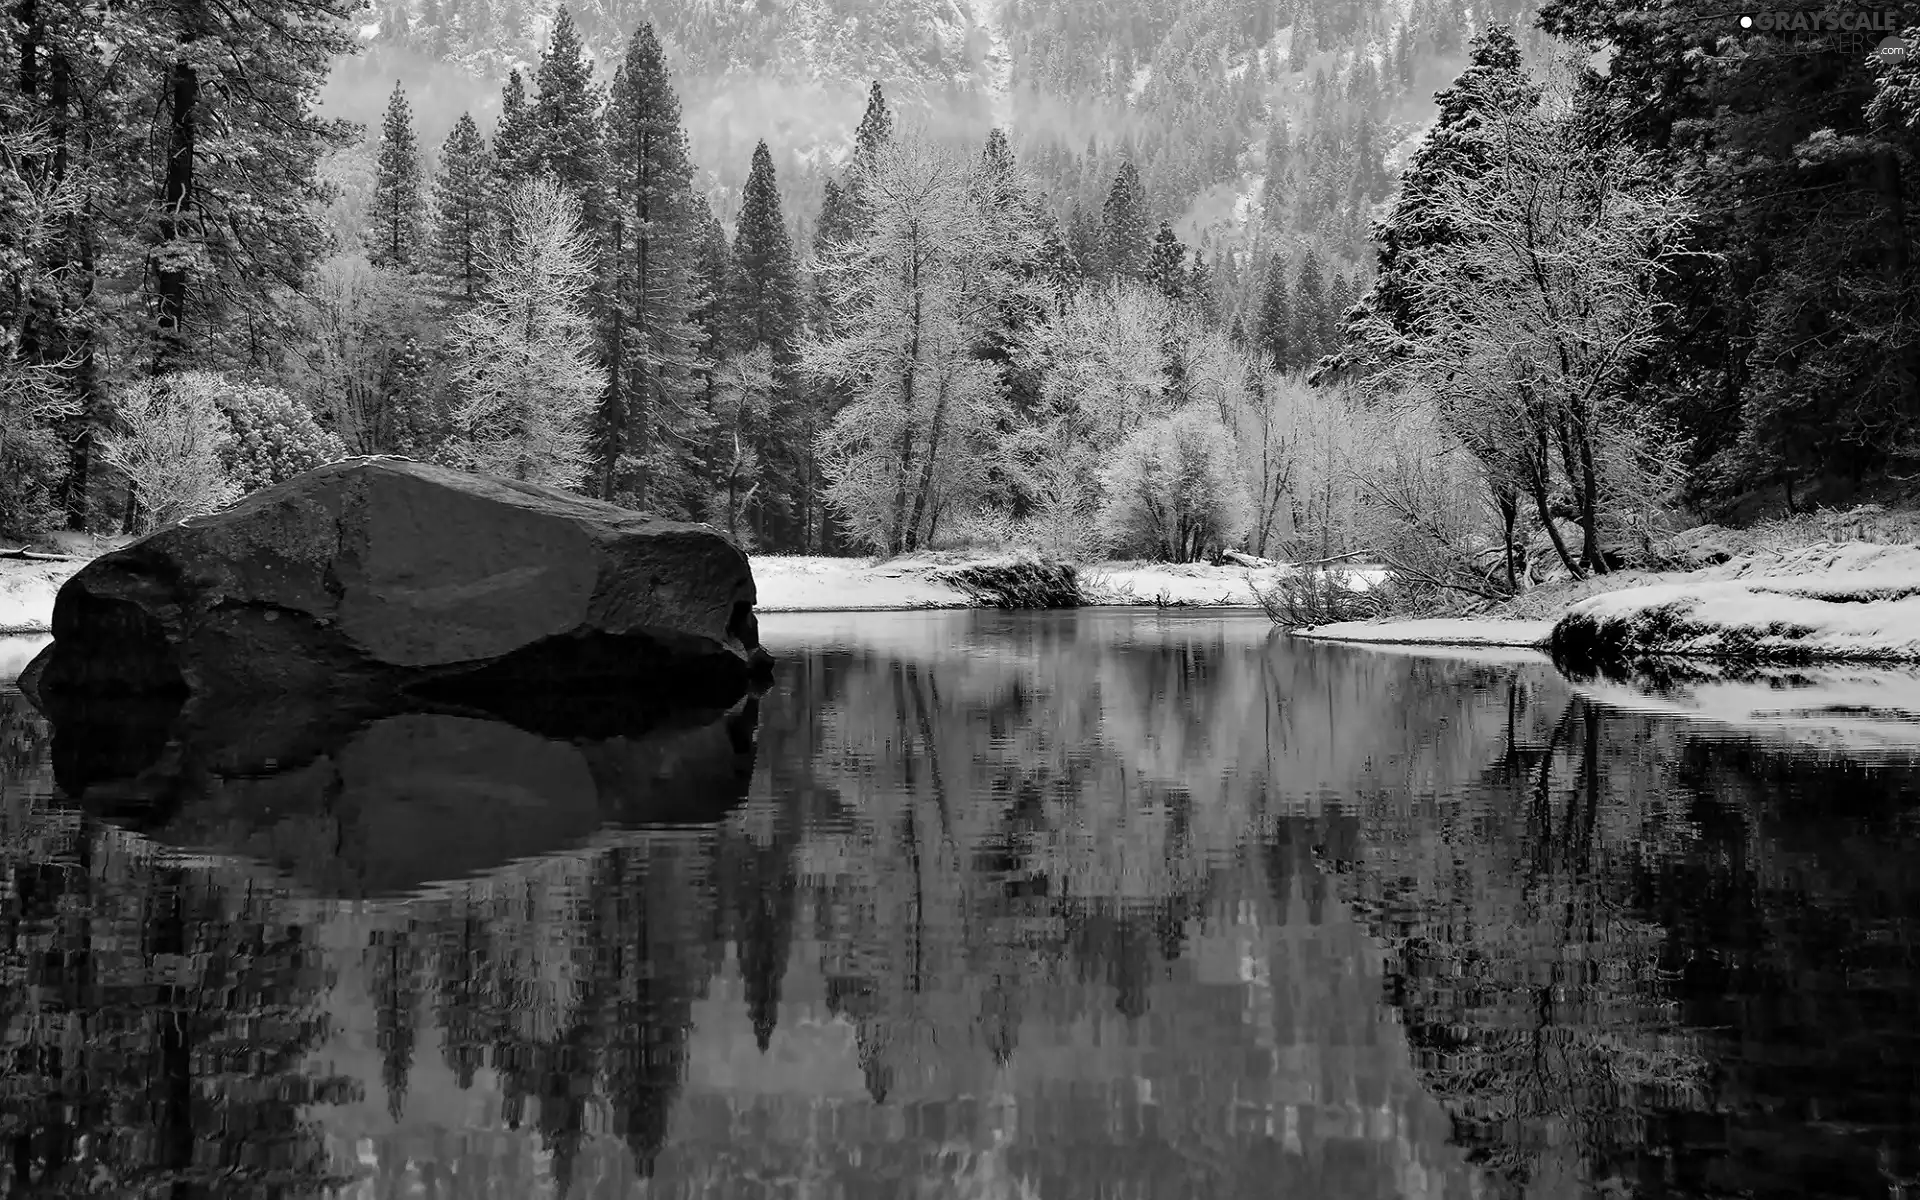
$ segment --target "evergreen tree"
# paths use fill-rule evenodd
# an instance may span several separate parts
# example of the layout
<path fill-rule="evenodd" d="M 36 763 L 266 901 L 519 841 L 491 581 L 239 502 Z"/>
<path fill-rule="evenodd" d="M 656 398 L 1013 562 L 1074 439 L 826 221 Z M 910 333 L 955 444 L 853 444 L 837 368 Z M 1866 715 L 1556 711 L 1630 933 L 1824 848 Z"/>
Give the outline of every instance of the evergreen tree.
<path fill-rule="evenodd" d="M 863 178 L 871 168 L 879 149 L 890 141 L 893 131 L 893 121 L 879 81 L 874 81 L 871 85 L 866 107 L 855 133 L 854 149 L 845 174 L 843 188 L 845 200 L 849 203 L 855 228 L 864 227 L 866 203 L 862 190 Z"/>
<path fill-rule="evenodd" d="M 1187 298 L 1189 281 L 1185 259 L 1187 248 L 1178 239 L 1168 223 L 1162 222 L 1154 239 L 1150 252 L 1147 275 L 1149 283 L 1170 300 L 1179 301 Z"/>
<path fill-rule="evenodd" d="M 733 352 L 746 353 L 765 346 L 771 358 L 773 388 L 767 419 L 754 438 L 762 475 L 759 503 L 749 511 L 759 545 L 799 543 L 809 522 L 808 504 L 818 481 L 812 446 L 818 423 L 802 408 L 796 372 L 801 318 L 798 270 L 780 203 L 772 157 L 764 139 L 755 148 L 733 240 L 733 270 L 727 293 L 729 316 L 734 332 Z"/>
<path fill-rule="evenodd" d="M 1104 255 L 1101 242 L 1101 231 L 1099 221 L 1085 205 L 1076 202 L 1070 210 L 1064 233 L 1067 249 L 1075 265 L 1075 272 L 1079 277 L 1088 279 L 1100 277 L 1105 271 Z"/>
<path fill-rule="evenodd" d="M 384 118 L 377 157 L 371 212 L 368 258 L 377 266 L 411 270 L 419 266 L 424 232 L 425 202 L 419 149 L 411 122 L 410 108 L 401 85 L 396 81 Z"/>
<path fill-rule="evenodd" d="M 1138 280 L 1145 274 L 1148 262 L 1149 246 L 1147 200 L 1137 169 L 1131 159 L 1125 159 L 1118 169 L 1103 206 L 1102 241 L 1104 272 L 1108 277 Z"/>
<path fill-rule="evenodd" d="M 597 476 L 603 497 L 625 496 L 635 506 L 689 515 L 705 505 L 695 473 L 696 432 L 690 401 L 700 387 L 699 333 L 690 317 L 698 303 L 691 170 L 679 99 L 671 87 L 664 55 L 651 25 L 643 25 L 634 33 L 613 84 L 605 122 L 611 195 L 607 239 L 614 281 L 608 335 L 610 385 L 596 436 Z"/>
<path fill-rule="evenodd" d="M 1423 251 L 1455 239 L 1458 233 L 1428 213 L 1424 199 L 1449 175 L 1484 173 L 1489 156 L 1475 136 L 1490 112 L 1533 105 L 1541 94 L 1523 70 L 1518 46 L 1507 26 L 1493 25 L 1472 40 L 1468 65 L 1452 86 L 1436 94 L 1438 118 L 1407 165 L 1393 209 L 1374 231 L 1378 246 L 1373 284 L 1360 301 L 1366 313 L 1375 313 L 1405 335 L 1414 332 L 1419 318 L 1408 298 L 1407 282 Z M 1317 382 L 1366 368 L 1348 349 L 1339 349 L 1313 375 Z"/>
<path fill-rule="evenodd" d="M 706 360 L 717 360 L 730 353 L 737 343 L 729 310 L 733 270 L 731 248 L 722 225 L 705 196 L 697 196 L 693 201 L 692 222 L 696 230 L 695 273 L 700 303 L 688 314 L 699 332 Z M 711 371 L 705 373 L 710 387 Z"/>
<path fill-rule="evenodd" d="M 592 67 L 574 22 L 565 8 L 560 9 L 536 74 L 538 94 L 529 110 L 531 156 L 535 169 L 547 171 L 581 198 L 583 223 L 591 233 L 600 229 L 602 201 L 601 192 L 605 174 L 600 119 L 602 96 L 592 80 Z"/>
<path fill-rule="evenodd" d="M 1293 290 L 1290 339 L 1297 363 L 1303 367 L 1312 366 L 1327 348 L 1324 333 L 1326 329 L 1326 287 L 1318 252 L 1310 245 L 1303 257 L 1299 273 Z"/>
<path fill-rule="evenodd" d="M 789 372 L 794 362 L 799 328 L 799 291 L 797 266 L 781 206 L 771 154 L 764 139 L 756 145 L 736 224 L 732 250 L 735 266 L 728 295 L 728 310 L 737 327 L 737 348 L 745 350 L 763 344 L 771 349 L 777 373 Z"/>
<path fill-rule="evenodd" d="M 891 139 L 893 131 L 893 121 L 880 84 L 877 80 L 872 82 L 866 107 L 855 134 L 855 145 L 852 165 L 862 169 L 870 166 L 877 150 Z"/>
<path fill-rule="evenodd" d="M 539 155 L 538 132 L 527 96 L 525 82 L 518 69 L 509 72 L 502 96 L 502 110 L 491 145 L 495 172 L 496 210 L 500 208 L 515 185 L 533 176 L 537 169 Z"/>
<path fill-rule="evenodd" d="M 1285 260 L 1276 255 L 1268 265 L 1254 328 L 1255 347 L 1271 362 L 1274 369 L 1284 371 L 1293 369 L 1297 364 L 1297 356 L 1294 351 L 1292 314 L 1289 302 Z"/>
<path fill-rule="evenodd" d="M 443 146 L 434 186 L 434 223 L 431 249 L 434 267 L 456 296 L 469 305 L 478 300 L 484 280 L 484 264 L 489 235 L 489 193 L 492 169 L 490 155 L 470 115 L 463 113 Z"/>
<path fill-rule="evenodd" d="M 1217 324 L 1220 316 L 1217 292 L 1217 282 L 1211 265 L 1200 251 L 1196 251 L 1192 264 L 1187 274 L 1186 293 L 1189 299 L 1197 305 L 1204 319 L 1210 324 Z"/>

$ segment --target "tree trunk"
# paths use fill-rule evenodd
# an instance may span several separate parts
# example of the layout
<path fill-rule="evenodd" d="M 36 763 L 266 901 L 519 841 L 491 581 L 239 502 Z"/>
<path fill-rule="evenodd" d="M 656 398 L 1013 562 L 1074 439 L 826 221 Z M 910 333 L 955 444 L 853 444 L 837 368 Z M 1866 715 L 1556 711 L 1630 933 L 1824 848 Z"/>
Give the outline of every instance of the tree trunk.
<path fill-rule="evenodd" d="M 909 481 L 912 475 L 912 446 L 914 430 L 913 410 L 916 375 L 921 343 L 923 313 L 919 289 L 919 261 L 916 247 L 910 274 L 913 295 L 907 364 L 902 380 L 902 406 L 904 417 L 899 453 L 898 482 L 896 486 L 894 528 L 889 550 L 896 553 L 907 551 L 912 533 L 906 526 Z"/>
<path fill-rule="evenodd" d="M 1600 546 L 1597 524 L 1597 483 L 1592 461 L 1589 434 L 1583 414 L 1563 414 L 1558 422 L 1557 436 L 1564 468 L 1575 490 L 1583 542 L 1581 554 L 1584 565 L 1593 574 L 1605 574 L 1607 569 Z"/>
<path fill-rule="evenodd" d="M 1544 475 L 1544 464 L 1536 463 L 1530 481 L 1530 491 L 1540 518 L 1559 557 L 1576 580 L 1586 579 L 1586 572 L 1581 569 L 1563 540 L 1553 520 Z"/>
<path fill-rule="evenodd" d="M 936 401 L 930 423 L 929 442 L 917 485 L 912 516 L 911 528 L 917 533 L 925 517 L 933 486 L 935 464 L 940 444 L 948 393 L 947 384 L 943 379 Z M 931 529 L 927 539 L 931 542 Z"/>
<path fill-rule="evenodd" d="M 1516 548 L 1514 538 L 1519 508 L 1517 491 L 1509 485 L 1500 485 L 1495 488 L 1495 501 L 1502 520 L 1505 569 L 1510 591 L 1516 595 L 1520 590 L 1516 561 Z"/>
<path fill-rule="evenodd" d="M 175 61 L 169 72 L 170 124 L 159 228 L 161 259 L 155 269 L 158 306 L 158 338 L 153 361 L 153 372 L 160 375 L 177 363 L 185 353 L 185 317 L 188 279 L 182 247 L 178 244 L 186 234 L 193 198 L 195 160 L 197 149 L 197 106 L 200 84 L 195 66 L 184 60 Z"/>
<path fill-rule="evenodd" d="M 623 239 L 623 222 L 616 216 L 612 223 L 612 277 L 610 291 L 610 340 L 608 366 L 608 385 L 602 416 L 601 499 L 611 502 L 614 497 L 617 469 L 623 447 L 624 417 L 622 364 L 624 353 L 624 306 L 621 302 L 620 261 Z"/>

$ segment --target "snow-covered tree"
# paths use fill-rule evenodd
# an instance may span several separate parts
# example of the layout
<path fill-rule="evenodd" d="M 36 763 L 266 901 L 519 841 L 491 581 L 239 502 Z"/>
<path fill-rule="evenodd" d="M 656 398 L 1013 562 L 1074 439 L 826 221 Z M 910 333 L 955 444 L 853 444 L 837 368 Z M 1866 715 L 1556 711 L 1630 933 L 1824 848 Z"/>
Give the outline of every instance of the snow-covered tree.
<path fill-rule="evenodd" d="M 983 206 L 979 159 L 960 156 L 919 137 L 896 135 L 878 147 L 861 181 L 867 236 L 827 250 L 817 271 L 843 301 L 844 331 L 812 341 L 803 352 L 802 369 L 817 381 L 845 389 L 849 400 L 822 435 L 821 456 L 830 485 L 826 495 L 855 539 L 885 553 L 907 552 L 931 542 L 943 518 L 969 508 L 986 483 L 1006 400 L 997 368 L 974 353 L 1008 293 L 1035 285 L 1018 266 L 1038 256 L 1038 229 L 996 220 Z"/>
<path fill-rule="evenodd" d="M 346 457 L 346 447 L 339 437 L 321 428 L 310 411 L 278 388 L 234 381 L 216 393 L 216 401 L 227 418 L 232 437 L 222 446 L 221 467 L 241 495 L 276 484 L 313 468 Z"/>
<path fill-rule="evenodd" d="M 459 465 L 488 473 L 563 487 L 579 487 L 588 467 L 588 418 L 606 383 L 595 357 L 593 328 L 582 301 L 593 279 L 593 247 L 579 227 L 579 201 L 553 177 L 543 174 L 520 183 L 510 195 L 503 242 L 487 261 L 487 284 L 479 304 L 455 324 L 449 342 L 453 377 L 459 396 L 454 414 L 455 436 L 448 454 Z"/>
<path fill-rule="evenodd" d="M 1686 194 L 1632 151 L 1595 147 L 1559 103 L 1535 108 L 1533 95 L 1506 88 L 1480 108 L 1483 122 L 1470 132 L 1482 170 L 1446 175 L 1433 183 L 1424 204 L 1431 220 L 1452 231 L 1448 240 L 1429 246 L 1402 274 L 1408 320 L 1375 310 L 1356 327 L 1372 360 L 1386 364 L 1371 386 L 1431 402 L 1448 430 L 1480 460 L 1495 488 L 1527 496 L 1570 572 L 1606 571 L 1601 526 L 1673 495 L 1685 446 L 1627 394 L 1640 358 L 1657 346 L 1666 312 L 1661 285 L 1681 260 L 1694 218 Z M 1572 494 L 1582 532 L 1582 547 L 1567 547 L 1551 517 L 1551 495 L 1562 488 Z"/>
<path fill-rule="evenodd" d="M 1104 473 L 1105 497 L 1101 518 L 1111 545 L 1118 551 L 1182 562 L 1197 560 L 1210 551 L 1231 548 L 1244 537 L 1251 519 L 1251 505 L 1232 435 L 1208 408 L 1195 406 L 1145 425 L 1117 449 Z"/>
<path fill-rule="evenodd" d="M 240 494 L 223 467 L 222 454 L 234 435 L 218 399 L 227 386 L 225 378 L 214 372 L 188 371 L 145 379 L 127 388 L 118 399 L 114 425 L 98 437 L 102 458 L 124 474 L 140 507 L 142 523 L 150 529 L 223 507 Z"/>

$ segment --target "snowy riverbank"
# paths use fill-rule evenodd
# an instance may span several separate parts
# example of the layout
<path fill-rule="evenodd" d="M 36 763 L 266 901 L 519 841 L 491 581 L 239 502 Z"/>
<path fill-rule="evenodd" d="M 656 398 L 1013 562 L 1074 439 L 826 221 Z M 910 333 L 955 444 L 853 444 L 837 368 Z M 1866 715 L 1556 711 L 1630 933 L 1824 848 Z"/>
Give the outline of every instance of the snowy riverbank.
<path fill-rule="evenodd" d="M 1821 542 L 1778 553 L 1751 553 L 1721 565 L 1691 572 L 1637 573 L 1619 589 L 1572 597 L 1533 619 L 1502 619 L 1497 613 L 1469 618 L 1343 622 L 1294 632 L 1309 639 L 1382 644 L 1526 647 L 1553 645 L 1582 657 L 1665 656 L 1756 661 L 1920 662 L 1920 546 Z M 1542 596 L 1529 597 L 1528 610 L 1540 612 Z"/>
<path fill-rule="evenodd" d="M 941 576 L 984 557 L 948 555 L 877 562 L 871 559 L 757 555 L 751 559 L 761 612 L 884 611 L 976 607 L 975 601 Z M 1091 567 L 1082 572 L 1083 587 L 1097 603 L 1108 605 L 1257 607 L 1254 587 L 1270 585 L 1280 568 L 1215 567 L 1202 564 L 1149 564 L 1115 563 Z M 85 565 L 85 558 L 62 561 L 0 559 L 0 634 L 44 633 L 49 627 L 56 593 L 64 580 Z"/>

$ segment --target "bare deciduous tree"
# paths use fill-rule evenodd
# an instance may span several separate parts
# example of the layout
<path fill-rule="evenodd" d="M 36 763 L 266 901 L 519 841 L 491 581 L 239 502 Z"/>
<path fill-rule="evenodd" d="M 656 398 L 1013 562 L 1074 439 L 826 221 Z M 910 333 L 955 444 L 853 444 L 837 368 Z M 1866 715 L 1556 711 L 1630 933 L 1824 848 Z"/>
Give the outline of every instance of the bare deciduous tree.
<path fill-rule="evenodd" d="M 236 499 L 240 490 L 222 467 L 222 452 L 233 435 L 218 399 L 228 384 L 218 373 L 194 371 L 174 373 L 140 381 L 122 392 L 116 410 L 115 426 L 98 437 L 102 458 L 125 474 L 140 506 L 141 522 L 150 529 L 220 508 Z"/>
<path fill-rule="evenodd" d="M 880 148 L 862 170 L 861 193 L 870 225 L 864 237 L 830 251 L 815 270 L 848 303 L 845 330 L 807 345 L 801 367 L 814 379 L 847 389 L 852 398 L 821 436 L 820 452 L 830 485 L 825 493 L 855 539 L 887 555 L 908 552 L 931 543 L 943 518 L 968 510 L 987 487 L 1005 397 L 995 367 L 974 353 L 987 333 L 987 323 L 1015 293 L 1041 287 L 1018 268 L 1038 254 L 1038 234 L 1028 223 L 1007 221 L 992 209 L 993 186 L 979 178 L 983 166 L 914 135 L 898 135 Z"/>
<path fill-rule="evenodd" d="M 1143 426 L 1118 449 L 1104 475 L 1105 495 L 1101 518 L 1111 542 L 1117 549 L 1146 553 L 1177 562 L 1195 561 L 1208 551 L 1228 548 L 1244 537 L 1250 516 L 1250 504 L 1232 436 L 1208 407 L 1196 405 Z"/>
<path fill-rule="evenodd" d="M 605 372 L 597 363 L 590 321 L 581 302 L 592 279 L 593 249 L 580 228 L 580 202 L 552 177 L 543 174 L 520 184 L 511 194 L 505 235 L 486 263 L 488 282 L 479 305 L 457 322 L 451 334 L 452 374 L 460 395 L 454 416 L 456 433 L 448 455 L 461 466 L 506 477 L 564 487 L 580 486 L 588 466 L 588 417 L 606 385 Z"/>
<path fill-rule="evenodd" d="M 1683 254 L 1694 218 L 1686 193 L 1634 152 L 1591 144 L 1562 95 L 1538 108 L 1497 111 L 1478 132 L 1491 164 L 1482 175 L 1447 177 L 1425 201 L 1459 236 L 1426 252 L 1412 270 L 1408 291 L 1420 316 L 1410 336 L 1377 319 L 1358 330 L 1386 365 L 1371 386 L 1435 408 L 1445 429 L 1481 461 L 1507 529 L 1509 564 L 1515 500 L 1528 497 L 1570 572 L 1606 571 L 1602 526 L 1671 494 L 1685 447 L 1631 393 L 1633 368 L 1658 345 L 1665 306 L 1659 286 Z M 1552 495 L 1563 486 L 1573 497 L 1584 544 L 1569 548 L 1552 520 Z"/>
<path fill-rule="evenodd" d="M 0 243 L 0 294 L 12 301 L 3 308 L 9 318 L 0 324 L 0 528 L 30 519 L 21 509 L 28 498 L 26 460 L 50 458 L 57 448 L 50 427 L 55 420 L 77 411 L 77 404 L 63 384 L 62 373 L 79 362 L 77 353 L 56 362 L 29 350 L 27 328 L 43 289 L 60 285 L 48 264 L 59 257 L 50 252 L 64 233 L 64 224 L 82 200 L 83 190 L 78 173 L 58 174 L 46 169 L 52 145 L 42 128 L 0 129 L 0 212 L 6 213 L 7 231 Z"/>

